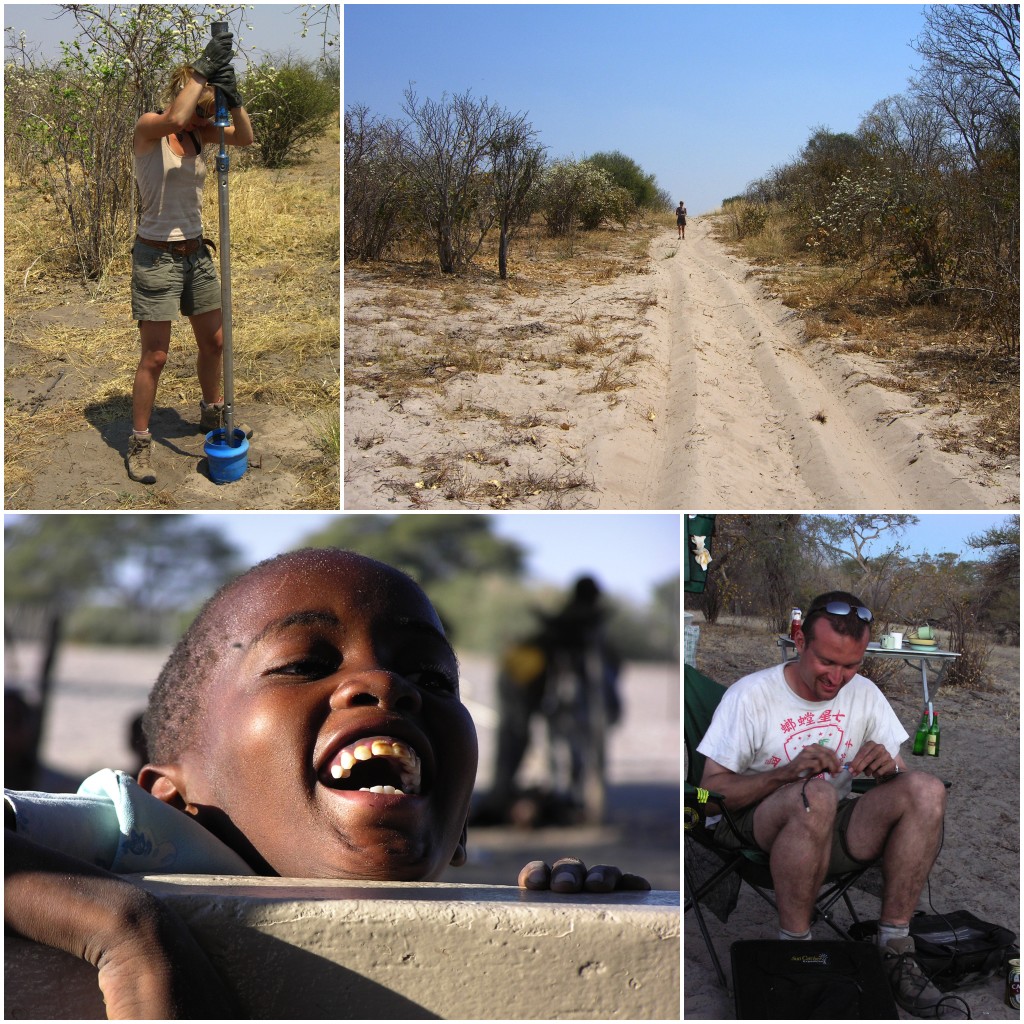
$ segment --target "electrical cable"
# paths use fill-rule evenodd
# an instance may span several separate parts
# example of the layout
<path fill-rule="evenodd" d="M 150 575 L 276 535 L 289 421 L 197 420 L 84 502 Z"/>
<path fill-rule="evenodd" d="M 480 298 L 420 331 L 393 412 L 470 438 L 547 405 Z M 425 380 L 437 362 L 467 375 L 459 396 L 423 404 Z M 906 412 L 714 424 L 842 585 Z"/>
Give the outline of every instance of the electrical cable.
<path fill-rule="evenodd" d="M 953 949 L 950 955 L 948 967 L 953 966 L 959 953 L 959 939 L 956 929 L 945 915 L 935 909 L 932 900 L 930 873 L 926 880 L 928 905 L 934 915 L 942 919 L 950 930 L 953 936 Z M 948 1001 L 954 1001 L 962 1004 L 966 1013 L 965 1019 L 973 1019 L 969 1005 L 962 997 L 946 993 L 934 1005 L 933 1009 L 937 1012 L 940 1008 L 946 1009 L 950 1007 Z M 940 827 L 940 844 L 935 859 L 941 854 L 944 843 L 944 818 Z M 929 981 L 944 968 L 940 967 L 926 975 Z"/>

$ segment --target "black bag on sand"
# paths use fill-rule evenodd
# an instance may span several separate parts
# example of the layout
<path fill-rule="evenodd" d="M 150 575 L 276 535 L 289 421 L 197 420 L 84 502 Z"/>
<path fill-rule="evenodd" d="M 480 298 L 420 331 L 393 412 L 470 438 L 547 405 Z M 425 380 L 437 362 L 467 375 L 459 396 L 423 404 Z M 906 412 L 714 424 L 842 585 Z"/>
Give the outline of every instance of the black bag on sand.
<path fill-rule="evenodd" d="M 917 963 L 939 989 L 946 991 L 989 977 L 1001 968 L 1016 940 L 1015 933 L 1001 926 L 983 922 L 967 911 L 959 910 L 943 915 L 930 915 L 918 914 L 911 918 L 910 933 L 915 942 Z"/>
<path fill-rule="evenodd" d="M 910 934 L 916 944 L 915 960 L 937 988 L 948 991 L 985 979 L 999 970 L 1016 947 L 1016 935 L 1011 931 L 1001 926 L 981 921 L 968 911 L 958 910 L 942 915 L 926 915 L 920 911 L 910 920 Z M 875 941 L 878 921 L 864 921 L 851 927 L 850 932 L 855 939 Z"/>
<path fill-rule="evenodd" d="M 856 942 L 744 940 L 732 944 L 731 952 L 737 1019 L 839 1020 L 844 1019 L 898 1019 L 899 1015 L 876 947 Z"/>

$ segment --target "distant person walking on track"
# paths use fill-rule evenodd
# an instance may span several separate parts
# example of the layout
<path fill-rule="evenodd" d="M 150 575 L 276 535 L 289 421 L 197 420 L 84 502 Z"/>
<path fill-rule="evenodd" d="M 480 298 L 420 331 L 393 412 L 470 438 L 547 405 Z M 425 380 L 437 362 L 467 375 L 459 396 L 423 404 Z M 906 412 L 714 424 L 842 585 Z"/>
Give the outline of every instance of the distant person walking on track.
<path fill-rule="evenodd" d="M 676 210 L 678 237 L 680 239 L 685 239 L 685 231 L 687 212 L 684 202 L 681 199 Z"/>
<path fill-rule="evenodd" d="M 255 136 L 242 102 L 231 62 L 232 34 L 214 38 L 196 61 L 175 71 L 169 85 L 170 105 L 166 110 L 142 114 L 136 125 L 133 140 L 134 163 L 141 204 L 137 236 L 134 243 L 131 293 L 133 318 L 139 322 L 141 353 L 133 388 L 133 427 L 126 458 L 129 478 L 144 483 L 156 483 L 151 461 L 152 440 L 149 425 L 160 375 L 168 356 L 172 322 L 181 313 L 189 318 L 198 348 L 197 373 L 202 396 L 199 429 L 205 433 L 220 427 L 223 410 L 221 371 L 223 344 L 220 283 L 202 229 L 201 208 L 207 165 L 202 152 L 203 145 L 219 142 L 220 130 L 212 122 L 215 104 L 214 86 L 223 92 L 233 124 L 225 129 L 226 145 L 250 146 Z"/>

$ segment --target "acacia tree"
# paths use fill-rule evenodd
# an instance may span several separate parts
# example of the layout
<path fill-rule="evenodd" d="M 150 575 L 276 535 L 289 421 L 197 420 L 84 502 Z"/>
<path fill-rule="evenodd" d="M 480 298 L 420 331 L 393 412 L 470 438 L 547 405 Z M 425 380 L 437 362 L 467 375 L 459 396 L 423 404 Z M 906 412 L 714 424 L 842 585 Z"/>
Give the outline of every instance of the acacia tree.
<path fill-rule="evenodd" d="M 903 571 L 905 549 L 896 541 L 885 551 L 868 554 L 868 548 L 876 541 L 890 534 L 897 536 L 918 521 L 916 516 L 904 514 L 857 514 L 804 516 L 805 548 L 826 571 L 825 578 L 832 582 L 844 576 L 850 580 L 849 586 L 871 607 L 879 621 L 884 623 L 890 614 L 897 614 L 901 593 L 908 583 Z M 840 589 L 830 582 L 827 589 Z"/>
<path fill-rule="evenodd" d="M 1020 206 L 1020 90 L 1019 73 L 1020 17 L 1018 5 L 934 5 L 926 9 L 926 30 L 914 44 L 926 63 L 913 89 L 939 109 L 945 120 L 951 159 L 945 177 L 947 187 L 942 205 L 947 211 L 952 250 L 956 252 L 957 280 L 943 280 L 942 285 L 959 293 L 981 310 L 1010 354 L 1019 350 Z"/>
<path fill-rule="evenodd" d="M 1018 5 L 941 5 L 931 5 L 925 13 L 927 27 L 915 44 L 915 48 L 926 60 L 930 68 L 948 76 L 962 76 L 984 81 L 996 94 L 1005 92 L 1020 98 L 1019 55 L 1020 10 Z"/>
<path fill-rule="evenodd" d="M 489 155 L 490 186 L 495 213 L 499 226 L 498 262 L 500 279 L 506 280 L 508 247 L 518 227 L 527 222 L 532 211 L 535 193 L 543 166 L 544 148 L 536 144 L 537 134 L 527 122 L 524 115 L 510 115 L 503 125 L 499 126 L 492 139 Z"/>
<path fill-rule="evenodd" d="M 981 583 L 975 596 L 975 603 L 979 621 L 994 629 L 1001 636 L 1014 638 L 1019 643 L 1020 625 L 1020 514 L 1014 514 L 999 525 L 989 529 L 983 534 L 969 537 L 968 542 L 973 548 L 988 553 L 981 572 Z"/>
<path fill-rule="evenodd" d="M 362 259 L 380 260 L 397 237 L 401 226 L 400 215 L 407 199 L 408 189 L 403 168 L 404 126 L 390 119 L 374 118 L 365 105 L 356 105 L 346 110 L 344 120 L 344 242 L 346 256 Z"/>
<path fill-rule="evenodd" d="M 714 624 L 722 612 L 730 607 L 767 616 L 770 631 L 779 632 L 787 629 L 792 602 L 798 598 L 803 553 L 801 549 L 801 525 L 803 517 L 799 514 L 756 514 L 752 515 L 719 515 L 716 520 L 712 568 L 708 573 L 704 592 L 696 597 L 694 605 L 700 608 L 708 622 Z"/>
<path fill-rule="evenodd" d="M 405 93 L 403 108 L 413 129 L 406 142 L 405 167 L 411 188 L 410 214 L 435 245 L 442 273 L 453 274 L 464 268 L 478 251 L 494 220 L 494 210 L 489 202 L 484 167 L 504 112 L 485 98 L 474 100 L 469 92 L 435 101 L 426 99 L 421 102 L 410 87 Z"/>

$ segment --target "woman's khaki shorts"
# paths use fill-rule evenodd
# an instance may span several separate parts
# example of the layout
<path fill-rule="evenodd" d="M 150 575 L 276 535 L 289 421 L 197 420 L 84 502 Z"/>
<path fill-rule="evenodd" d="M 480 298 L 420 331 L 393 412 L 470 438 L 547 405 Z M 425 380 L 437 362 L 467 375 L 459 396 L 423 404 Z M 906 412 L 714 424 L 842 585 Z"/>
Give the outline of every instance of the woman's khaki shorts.
<path fill-rule="evenodd" d="M 828 871 L 833 874 L 851 871 L 866 866 L 867 862 L 859 861 L 850 854 L 847 848 L 846 833 L 852 812 L 856 803 L 857 797 L 848 797 L 839 801 L 833 828 L 833 837 Z M 733 819 L 746 847 L 759 848 L 753 836 L 754 821 L 754 813 L 759 805 L 755 804 L 732 814 Z M 724 818 L 715 827 L 715 841 L 723 847 L 739 849 L 740 843 Z"/>
<path fill-rule="evenodd" d="M 221 308 L 221 289 L 213 261 L 205 244 L 189 255 L 178 255 L 136 241 L 133 250 L 133 260 L 131 294 L 133 319 L 140 321 L 168 321 L 176 319 L 179 314 L 190 316 Z"/>

